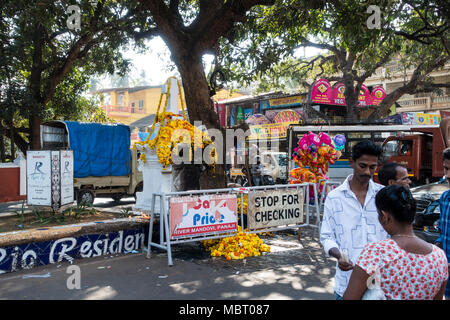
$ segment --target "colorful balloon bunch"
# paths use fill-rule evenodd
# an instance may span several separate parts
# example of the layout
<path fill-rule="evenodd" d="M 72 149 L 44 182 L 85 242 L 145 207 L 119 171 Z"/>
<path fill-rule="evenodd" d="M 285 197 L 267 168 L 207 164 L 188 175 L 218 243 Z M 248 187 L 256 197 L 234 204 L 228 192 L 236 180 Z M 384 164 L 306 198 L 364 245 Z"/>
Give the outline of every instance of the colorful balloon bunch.
<path fill-rule="evenodd" d="M 290 171 L 291 178 L 290 184 L 310 182 L 315 183 L 322 179 L 327 179 L 326 176 L 329 168 L 329 164 L 334 164 L 337 159 L 341 156 L 341 151 L 345 146 L 345 136 L 339 134 L 332 138 L 327 134 L 323 132 L 316 134 L 309 132 L 300 139 L 298 143 L 298 147 L 294 149 L 293 160 L 300 166 Z"/>

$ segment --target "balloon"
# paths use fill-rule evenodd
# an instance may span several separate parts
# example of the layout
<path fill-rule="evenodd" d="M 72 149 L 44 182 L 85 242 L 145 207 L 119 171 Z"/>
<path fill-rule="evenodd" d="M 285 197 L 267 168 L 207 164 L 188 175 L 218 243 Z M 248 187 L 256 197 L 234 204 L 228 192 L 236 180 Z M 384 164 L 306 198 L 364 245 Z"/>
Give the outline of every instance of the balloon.
<path fill-rule="evenodd" d="M 333 139 L 335 143 L 335 149 L 338 150 L 342 150 L 345 146 L 346 139 L 344 135 L 338 134 Z"/>
<path fill-rule="evenodd" d="M 298 147 L 295 148 L 292 156 L 294 161 L 301 167 L 291 170 L 289 183 L 292 184 L 309 182 L 316 183 L 320 180 L 327 179 L 326 175 L 329 169 L 329 164 L 334 164 L 336 160 L 340 158 L 341 154 L 341 150 L 345 147 L 345 135 L 339 134 L 332 138 L 324 132 L 317 134 L 310 132 L 308 132 L 299 140 Z"/>
<path fill-rule="evenodd" d="M 321 144 L 323 144 L 331 146 L 332 141 L 328 134 L 327 134 L 323 132 L 322 131 L 319 135 L 319 137 Z"/>
<path fill-rule="evenodd" d="M 300 149 L 305 150 L 307 149 L 310 144 L 309 142 L 309 138 L 306 133 L 299 141 L 298 144 Z"/>
<path fill-rule="evenodd" d="M 321 140 L 319 136 L 320 135 L 317 135 L 313 133 L 310 135 L 312 135 L 311 138 L 313 144 L 318 147 L 321 145 Z"/>

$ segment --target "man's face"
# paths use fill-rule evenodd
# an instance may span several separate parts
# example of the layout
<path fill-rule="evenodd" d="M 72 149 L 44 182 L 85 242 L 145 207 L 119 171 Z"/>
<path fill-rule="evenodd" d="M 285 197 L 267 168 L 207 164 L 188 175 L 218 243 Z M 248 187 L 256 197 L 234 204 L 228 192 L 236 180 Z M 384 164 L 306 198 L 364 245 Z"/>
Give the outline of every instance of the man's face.
<path fill-rule="evenodd" d="M 450 161 L 449 159 L 445 159 L 443 163 L 445 177 L 446 177 L 448 183 L 450 183 Z"/>
<path fill-rule="evenodd" d="M 355 160 L 350 160 L 351 167 L 353 168 L 353 177 L 359 181 L 363 183 L 368 183 L 373 176 L 378 166 L 378 157 L 370 155 L 362 155 L 359 159 Z"/>
<path fill-rule="evenodd" d="M 409 188 L 411 183 L 411 181 L 409 178 L 407 169 L 403 167 L 399 166 L 396 169 L 396 179 L 394 183 L 398 185 L 405 186 L 403 187 Z"/>

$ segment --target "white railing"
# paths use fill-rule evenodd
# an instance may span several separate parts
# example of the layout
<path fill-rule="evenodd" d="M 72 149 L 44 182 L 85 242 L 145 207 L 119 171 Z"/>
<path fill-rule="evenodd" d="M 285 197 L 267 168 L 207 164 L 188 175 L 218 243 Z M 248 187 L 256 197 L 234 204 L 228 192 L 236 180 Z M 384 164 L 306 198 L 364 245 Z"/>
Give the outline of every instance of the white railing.
<path fill-rule="evenodd" d="M 413 107 L 417 108 L 419 107 L 423 107 L 423 109 L 430 109 L 431 107 L 431 97 L 422 97 L 418 98 L 409 98 L 411 99 L 398 100 L 397 103 L 402 107 Z"/>

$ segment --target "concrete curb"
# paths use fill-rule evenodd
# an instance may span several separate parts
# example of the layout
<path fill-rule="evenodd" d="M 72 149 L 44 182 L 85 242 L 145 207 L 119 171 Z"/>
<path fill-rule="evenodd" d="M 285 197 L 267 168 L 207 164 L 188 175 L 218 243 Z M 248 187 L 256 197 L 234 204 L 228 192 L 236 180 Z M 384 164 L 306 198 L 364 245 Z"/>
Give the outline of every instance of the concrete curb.
<path fill-rule="evenodd" d="M 18 245 L 27 243 L 49 241 L 67 237 L 75 237 L 80 235 L 108 233 L 126 229 L 130 229 L 143 226 L 148 228 L 149 220 L 138 217 L 133 217 L 131 218 L 126 218 L 100 221 L 67 225 L 47 227 L 0 233 L 0 247 L 4 247 Z"/>

